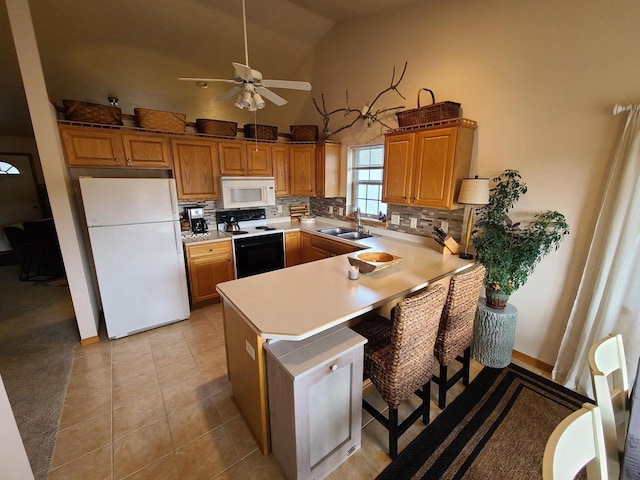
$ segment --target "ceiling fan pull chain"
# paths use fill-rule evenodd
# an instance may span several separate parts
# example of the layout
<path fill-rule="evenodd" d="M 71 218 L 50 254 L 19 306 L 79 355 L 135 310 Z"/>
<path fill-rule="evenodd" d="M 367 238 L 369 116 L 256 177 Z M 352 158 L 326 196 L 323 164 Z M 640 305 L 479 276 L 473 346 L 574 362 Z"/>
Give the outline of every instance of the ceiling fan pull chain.
<path fill-rule="evenodd" d="M 258 150 L 258 144 L 257 140 L 258 138 L 257 121 L 257 111 L 254 111 L 254 136 L 256 153 Z M 244 0 L 243 0 L 243 4 L 244 4 Z"/>

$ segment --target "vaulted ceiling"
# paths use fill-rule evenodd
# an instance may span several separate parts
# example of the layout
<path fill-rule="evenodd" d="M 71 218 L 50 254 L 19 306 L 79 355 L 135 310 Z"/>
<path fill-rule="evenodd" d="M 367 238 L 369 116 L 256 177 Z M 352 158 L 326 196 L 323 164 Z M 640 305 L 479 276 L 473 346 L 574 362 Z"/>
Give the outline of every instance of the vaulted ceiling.
<path fill-rule="evenodd" d="M 185 112 L 191 121 L 197 116 L 216 118 L 228 106 L 214 101 L 229 85 L 211 83 L 206 92 L 190 83 L 176 81 L 180 76 L 231 78 L 233 73 L 231 62 L 245 63 L 241 0 L 115 0 L 107 2 L 103 0 L 30 0 L 30 5 L 49 95 L 56 104 L 67 98 L 105 104 L 109 96 L 118 96 L 123 113 L 131 113 L 136 106 Z M 251 67 L 262 72 L 265 79 L 312 80 L 292 77 L 317 44 L 335 24 L 397 8 L 417 0 L 246 0 L 249 60 Z M 31 136 L 32 132 L 5 6 L 3 1 L 0 10 L 0 57 L 3 67 L 0 85 L 0 136 Z M 304 94 L 279 90 L 284 97 Z"/>

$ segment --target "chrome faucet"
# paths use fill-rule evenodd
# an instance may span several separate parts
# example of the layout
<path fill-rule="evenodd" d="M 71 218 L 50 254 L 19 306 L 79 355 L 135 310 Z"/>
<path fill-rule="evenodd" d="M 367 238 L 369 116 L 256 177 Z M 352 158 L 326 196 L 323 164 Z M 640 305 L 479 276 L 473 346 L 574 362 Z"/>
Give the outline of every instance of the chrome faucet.
<path fill-rule="evenodd" d="M 357 206 L 355 214 L 356 212 L 357 231 L 360 232 L 364 232 L 364 227 L 362 223 L 361 216 L 361 212 L 359 206 L 358 208 Z"/>

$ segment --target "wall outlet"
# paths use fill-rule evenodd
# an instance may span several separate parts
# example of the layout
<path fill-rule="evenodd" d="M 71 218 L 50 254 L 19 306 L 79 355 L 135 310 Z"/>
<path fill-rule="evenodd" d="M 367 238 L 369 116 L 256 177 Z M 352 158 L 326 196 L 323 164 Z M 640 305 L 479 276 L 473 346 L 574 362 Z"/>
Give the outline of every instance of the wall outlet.
<path fill-rule="evenodd" d="M 341 207 L 339 207 L 338 210 L 338 214 L 341 218 L 344 214 L 344 209 Z"/>
<path fill-rule="evenodd" d="M 333 215 L 333 206 L 329 206 L 328 209 L 328 213 L 329 215 Z"/>
<path fill-rule="evenodd" d="M 283 212 L 283 208 L 282 205 L 278 205 L 277 207 L 277 211 L 278 213 L 282 213 Z"/>
<path fill-rule="evenodd" d="M 391 217 L 391 224 L 395 225 L 399 225 L 400 223 L 400 215 L 398 214 L 392 214 Z"/>
<path fill-rule="evenodd" d="M 255 351 L 254 347 L 250 344 L 248 340 L 245 340 L 246 344 L 246 350 L 253 360 L 255 360 Z"/>
<path fill-rule="evenodd" d="M 440 224 L 440 229 L 444 231 L 446 233 L 448 233 L 449 223 L 448 221 L 441 221 Z"/>
<path fill-rule="evenodd" d="M 417 218 L 411 218 L 410 221 L 410 228 L 415 229 L 417 228 Z"/>

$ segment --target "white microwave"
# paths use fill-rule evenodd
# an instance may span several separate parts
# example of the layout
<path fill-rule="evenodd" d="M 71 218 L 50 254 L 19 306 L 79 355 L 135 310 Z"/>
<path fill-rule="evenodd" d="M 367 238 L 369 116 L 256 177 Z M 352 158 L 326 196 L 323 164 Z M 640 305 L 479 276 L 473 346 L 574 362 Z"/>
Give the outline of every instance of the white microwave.
<path fill-rule="evenodd" d="M 223 208 L 244 208 L 270 206 L 275 205 L 275 182 L 273 177 L 221 177 L 221 191 Z"/>

